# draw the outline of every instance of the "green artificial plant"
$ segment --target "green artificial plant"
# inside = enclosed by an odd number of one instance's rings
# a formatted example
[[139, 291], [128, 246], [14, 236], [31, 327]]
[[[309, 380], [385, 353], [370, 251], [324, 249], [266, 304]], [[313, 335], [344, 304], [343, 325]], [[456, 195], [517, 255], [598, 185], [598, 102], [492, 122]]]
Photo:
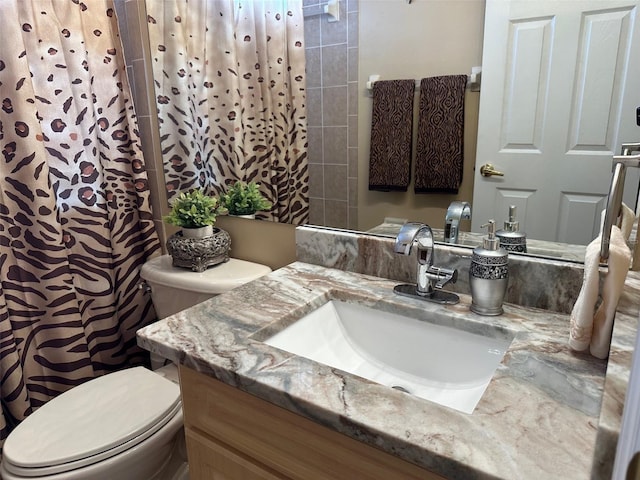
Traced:
[[268, 210], [273, 206], [270, 202], [264, 198], [259, 189], [258, 185], [254, 182], [245, 183], [241, 181], [237, 181], [230, 186], [225, 194], [221, 195], [221, 203], [223, 207], [227, 209], [229, 214], [234, 215], [250, 215], [254, 214], [258, 211]]
[[200, 189], [196, 189], [186, 193], [182, 193], [174, 200], [170, 214], [164, 217], [164, 221], [169, 224], [185, 228], [198, 228], [210, 225], [214, 225], [219, 209], [219, 203], [217, 198], [206, 194]]

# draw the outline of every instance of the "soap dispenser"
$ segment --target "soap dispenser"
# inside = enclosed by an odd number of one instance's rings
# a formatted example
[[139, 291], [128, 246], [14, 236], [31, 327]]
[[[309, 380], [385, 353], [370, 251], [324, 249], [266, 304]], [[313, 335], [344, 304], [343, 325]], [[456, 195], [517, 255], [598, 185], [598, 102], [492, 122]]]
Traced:
[[514, 205], [509, 206], [509, 220], [504, 222], [504, 228], [495, 233], [498, 238], [499, 238], [500, 246], [509, 252], [516, 252], [525, 253], [527, 252], [526, 239], [526, 233], [519, 231], [519, 223], [516, 219], [516, 211], [517, 207]]
[[506, 250], [500, 247], [499, 241], [496, 237], [495, 220], [489, 220], [487, 224], [481, 226], [488, 228], [488, 235], [484, 237], [482, 247], [476, 247], [473, 251], [469, 277], [472, 300], [470, 308], [472, 312], [482, 315], [499, 315], [503, 313], [502, 306], [508, 283], [508, 254]]

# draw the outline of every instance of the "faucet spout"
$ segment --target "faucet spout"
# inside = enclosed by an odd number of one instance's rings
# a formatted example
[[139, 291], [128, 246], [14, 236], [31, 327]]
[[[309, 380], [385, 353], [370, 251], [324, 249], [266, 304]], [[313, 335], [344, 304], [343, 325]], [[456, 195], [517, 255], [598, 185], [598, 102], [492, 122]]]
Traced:
[[459, 227], [461, 219], [471, 219], [471, 207], [468, 202], [454, 201], [449, 206], [445, 218], [444, 238], [444, 242], [453, 244], [458, 243]]
[[427, 249], [430, 241], [431, 249], [433, 245], [432, 230], [428, 225], [417, 222], [407, 222], [402, 227], [396, 238], [394, 249], [395, 253], [406, 255], [410, 254], [415, 240], [418, 240]]

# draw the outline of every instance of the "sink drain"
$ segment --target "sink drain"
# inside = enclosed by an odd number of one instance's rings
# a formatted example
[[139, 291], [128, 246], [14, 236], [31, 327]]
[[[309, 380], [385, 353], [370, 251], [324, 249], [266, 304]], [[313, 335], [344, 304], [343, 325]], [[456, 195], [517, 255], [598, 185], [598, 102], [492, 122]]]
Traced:
[[393, 385], [391, 388], [410, 394], [411, 392], [405, 388], [401, 386], [397, 385]]

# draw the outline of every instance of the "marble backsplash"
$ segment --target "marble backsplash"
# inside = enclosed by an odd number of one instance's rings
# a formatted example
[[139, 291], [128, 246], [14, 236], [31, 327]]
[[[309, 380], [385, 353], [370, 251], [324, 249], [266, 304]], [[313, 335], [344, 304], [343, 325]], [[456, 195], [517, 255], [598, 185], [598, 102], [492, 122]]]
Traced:
[[[313, 226], [303, 226], [296, 229], [296, 254], [299, 261], [331, 268], [396, 280], [400, 282], [415, 283], [417, 264], [415, 252], [408, 256], [394, 253], [394, 238]], [[505, 299], [509, 303], [563, 313], [570, 313], [577, 298], [583, 281], [583, 266], [574, 262], [513, 255], [509, 257], [509, 284]], [[436, 245], [434, 256], [434, 266], [458, 269], [458, 281], [454, 284], [450, 283], [443, 289], [457, 293], [469, 294], [469, 269], [471, 261], [472, 248], [458, 246]]]
[[[583, 264], [586, 252], [586, 245], [578, 245], [538, 240], [536, 239], [526, 238], [527, 252], [527, 256], [531, 256], [578, 262]], [[384, 223], [366, 231], [365, 233], [391, 237], [395, 238], [403, 224], [407, 222], [407, 219], [390, 218], [386, 218]], [[486, 233], [477, 233], [460, 231], [457, 239], [455, 243], [460, 246], [471, 247], [481, 246]], [[444, 229], [431, 227], [433, 234], [434, 240], [444, 244]]]

